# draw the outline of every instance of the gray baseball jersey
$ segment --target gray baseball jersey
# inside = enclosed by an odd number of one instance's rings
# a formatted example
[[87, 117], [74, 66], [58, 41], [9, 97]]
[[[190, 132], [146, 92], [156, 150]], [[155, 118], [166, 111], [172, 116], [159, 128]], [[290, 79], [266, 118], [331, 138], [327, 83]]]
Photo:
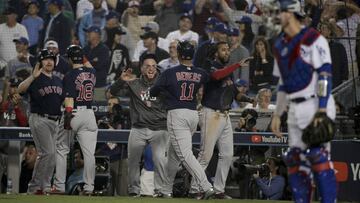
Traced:
[[115, 96], [120, 89], [122, 89], [126, 87], [129, 92], [131, 100], [130, 101], [130, 111], [132, 126], [128, 141], [129, 185], [128, 192], [134, 194], [140, 194], [140, 163], [146, 144], [149, 143], [152, 147], [154, 166], [154, 186], [156, 191], [162, 191], [162, 186], [167, 176], [166, 171], [167, 160], [166, 153], [168, 148], [169, 138], [166, 129], [166, 112], [163, 106], [163, 102], [158, 97], [150, 97], [149, 93], [149, 89], [157, 79], [149, 81], [143, 77], [127, 82], [119, 80], [111, 87], [111, 93]]

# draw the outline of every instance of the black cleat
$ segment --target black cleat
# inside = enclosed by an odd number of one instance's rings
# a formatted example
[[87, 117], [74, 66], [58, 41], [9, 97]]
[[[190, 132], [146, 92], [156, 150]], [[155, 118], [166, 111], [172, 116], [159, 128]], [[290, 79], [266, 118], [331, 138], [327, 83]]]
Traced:
[[205, 192], [203, 198], [204, 200], [205, 198], [205, 200], [214, 198], [215, 192], [213, 189], [214, 188], [211, 188]]
[[198, 193], [189, 193], [188, 196], [189, 198], [199, 200], [203, 199], [204, 194], [200, 192], [196, 192]]
[[135, 197], [140, 197], [140, 194], [134, 193], [131, 193], [127, 194], [131, 197], [137, 198]]
[[229, 196], [224, 193], [217, 193], [214, 195], [214, 199], [231, 199], [233, 198]]

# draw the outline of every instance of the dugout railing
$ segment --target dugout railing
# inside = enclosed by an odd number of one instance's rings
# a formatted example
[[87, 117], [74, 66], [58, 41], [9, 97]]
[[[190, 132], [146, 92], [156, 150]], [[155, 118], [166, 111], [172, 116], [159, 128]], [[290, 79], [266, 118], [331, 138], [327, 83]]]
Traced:
[[[360, 187], [360, 155], [360, 140], [352, 139], [350, 140], [336, 140], [332, 141], [332, 154], [331, 154], [334, 165], [337, 178], [339, 182], [339, 200], [346, 201], [360, 201], [360, 193], [352, 189]], [[29, 128], [13, 127], [0, 127], [0, 142], [9, 141], [8, 158], [8, 176], [13, 180], [13, 192], [18, 194], [19, 186], [19, 181], [21, 157], [20, 144], [23, 141], [32, 141], [32, 136]], [[288, 137], [286, 133], [280, 138], [276, 137], [274, 134], [265, 132], [234, 132], [234, 145], [253, 146], [263, 146], [286, 147], [288, 142]], [[129, 134], [129, 130], [99, 130], [98, 137], [98, 143], [114, 142], [122, 144], [127, 144]], [[193, 144], [200, 144], [200, 136], [199, 132], [196, 132], [193, 137]]]

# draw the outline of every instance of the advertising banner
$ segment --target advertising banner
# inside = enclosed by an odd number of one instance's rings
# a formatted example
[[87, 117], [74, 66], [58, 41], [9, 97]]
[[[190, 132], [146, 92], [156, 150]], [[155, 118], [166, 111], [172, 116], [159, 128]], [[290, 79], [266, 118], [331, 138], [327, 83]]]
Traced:
[[331, 147], [331, 155], [334, 165], [335, 170], [336, 178], [339, 184], [338, 193], [338, 200], [343, 201], [360, 202], [360, 158], [359, 154], [360, 154], [360, 141], [353, 141], [345, 140], [343, 141], [333, 141]]

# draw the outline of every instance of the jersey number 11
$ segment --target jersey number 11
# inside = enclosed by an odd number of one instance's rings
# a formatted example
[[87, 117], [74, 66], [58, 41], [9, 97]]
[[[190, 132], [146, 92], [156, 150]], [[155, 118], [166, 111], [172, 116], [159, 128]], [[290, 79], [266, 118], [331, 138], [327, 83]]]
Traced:
[[[193, 83], [191, 83], [188, 87], [188, 88], [187, 87], [187, 83], [183, 82], [185, 83], [182, 83], [181, 88], [181, 93], [180, 100], [185, 101], [192, 101], [193, 99], [193, 93], [195, 84]], [[187, 97], [186, 94], [187, 90], [188, 89], [189, 89]]]

